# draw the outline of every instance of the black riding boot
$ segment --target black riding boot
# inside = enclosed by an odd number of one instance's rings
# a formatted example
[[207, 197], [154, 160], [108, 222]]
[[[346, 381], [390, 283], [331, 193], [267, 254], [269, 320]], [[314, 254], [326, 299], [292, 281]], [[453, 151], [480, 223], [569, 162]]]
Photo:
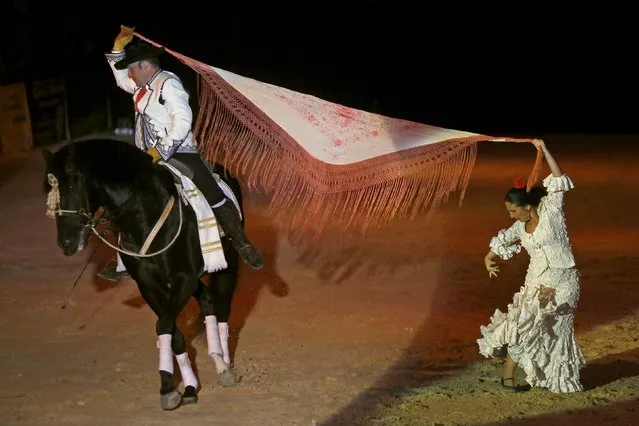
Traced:
[[261, 269], [264, 265], [262, 257], [260, 253], [251, 243], [247, 238], [244, 232], [240, 218], [232, 202], [228, 200], [225, 203], [218, 207], [213, 208], [216, 219], [220, 224], [224, 232], [229, 238], [237, 251], [245, 262], [254, 269]]

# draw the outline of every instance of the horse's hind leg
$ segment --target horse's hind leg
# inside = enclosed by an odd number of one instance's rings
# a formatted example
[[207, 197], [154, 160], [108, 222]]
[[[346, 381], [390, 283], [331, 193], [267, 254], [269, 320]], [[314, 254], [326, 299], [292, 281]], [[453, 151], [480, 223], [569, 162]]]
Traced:
[[232, 254], [229, 258], [229, 265], [227, 269], [211, 274], [212, 281], [210, 289], [213, 297], [213, 310], [218, 322], [218, 329], [225, 362], [230, 365], [231, 359], [229, 348], [229, 328], [228, 323], [231, 311], [232, 299], [236, 288], [237, 280], [237, 270], [238, 260], [236, 254]]
[[224, 318], [224, 322], [218, 322], [215, 309], [216, 305], [215, 294], [216, 283], [210, 283], [214, 288], [204, 285], [200, 280], [196, 296], [201, 310], [205, 318], [205, 323], [208, 351], [209, 355], [213, 361], [218, 375], [218, 381], [222, 386], [227, 387], [235, 385], [238, 381], [238, 377], [236, 373], [230, 365], [230, 358], [228, 348], [228, 312]]

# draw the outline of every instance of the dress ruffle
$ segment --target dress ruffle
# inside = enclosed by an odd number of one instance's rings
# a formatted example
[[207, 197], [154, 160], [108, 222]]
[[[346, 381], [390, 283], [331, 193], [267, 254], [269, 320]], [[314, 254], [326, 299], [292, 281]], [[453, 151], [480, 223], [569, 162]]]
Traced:
[[507, 260], [511, 258], [517, 254], [521, 252], [522, 246], [519, 244], [510, 242], [508, 234], [511, 230], [510, 228], [508, 229], [503, 229], [498, 232], [497, 236], [493, 237], [489, 243], [489, 247], [492, 252], [496, 254], [503, 260]]
[[485, 358], [502, 356], [506, 345], [509, 356], [526, 372], [526, 381], [532, 386], [538, 386], [546, 388], [553, 392], [575, 392], [583, 390], [579, 377], [579, 370], [585, 363], [582, 353], [574, 339], [573, 330], [573, 313], [557, 315], [557, 307], [553, 301], [543, 308], [539, 305], [538, 288], [522, 287], [508, 306], [508, 312], [504, 313], [497, 309], [491, 318], [491, 324], [480, 328], [483, 338], [477, 340], [479, 351]]
[[492, 251], [496, 254], [503, 260], [507, 260], [511, 258], [515, 255], [521, 252], [521, 245], [517, 244], [507, 245], [503, 244], [501, 240], [497, 237], [493, 237], [490, 242], [489, 246]]
[[550, 173], [543, 181], [543, 185], [548, 192], [565, 192], [574, 189], [574, 185], [571, 179], [567, 175], [563, 175], [560, 177], [555, 177]]

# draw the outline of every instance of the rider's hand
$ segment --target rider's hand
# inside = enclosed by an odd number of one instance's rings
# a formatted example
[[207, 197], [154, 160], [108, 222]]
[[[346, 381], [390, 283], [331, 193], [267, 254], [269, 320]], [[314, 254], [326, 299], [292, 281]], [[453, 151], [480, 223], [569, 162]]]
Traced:
[[153, 163], [155, 163], [160, 160], [162, 159], [162, 158], [159, 152], [156, 147], [152, 147], [145, 152], [150, 155], [153, 159]]
[[485, 260], [485, 266], [489, 274], [489, 277], [497, 277], [497, 275], [499, 271], [499, 267], [496, 263], [491, 257], [487, 256], [484, 260]]
[[127, 27], [121, 24], [120, 28], [120, 32], [115, 39], [113, 47], [113, 51], [123, 51], [128, 44], [132, 41], [133, 37], [134, 27]]

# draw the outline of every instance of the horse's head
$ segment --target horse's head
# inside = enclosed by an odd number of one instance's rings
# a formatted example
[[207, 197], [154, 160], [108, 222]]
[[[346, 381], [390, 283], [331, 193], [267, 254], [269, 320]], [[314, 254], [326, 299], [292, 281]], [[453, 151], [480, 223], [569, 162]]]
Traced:
[[90, 230], [93, 220], [93, 215], [99, 207], [96, 203], [91, 201], [88, 184], [84, 175], [78, 168], [75, 160], [73, 144], [60, 149], [56, 154], [43, 148], [42, 152], [46, 162], [44, 188], [47, 195], [47, 216], [55, 218], [57, 226], [57, 239], [58, 245], [63, 251], [65, 255], [70, 256], [87, 247]]

